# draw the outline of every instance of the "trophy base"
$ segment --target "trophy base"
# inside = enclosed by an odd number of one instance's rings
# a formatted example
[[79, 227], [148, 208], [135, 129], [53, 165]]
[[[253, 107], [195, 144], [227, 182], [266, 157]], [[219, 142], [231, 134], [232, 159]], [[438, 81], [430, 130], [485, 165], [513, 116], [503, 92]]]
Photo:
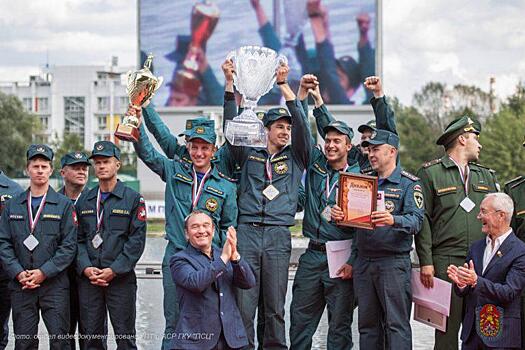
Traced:
[[137, 127], [130, 125], [123, 124], [119, 124], [114, 134], [115, 137], [122, 141], [134, 142], [138, 142], [139, 138], [139, 130]]
[[233, 120], [227, 121], [226, 125], [225, 136], [232, 146], [247, 146], [261, 148], [267, 148], [267, 139], [265, 130], [263, 124], [258, 121], [252, 122], [248, 120], [237, 121]]

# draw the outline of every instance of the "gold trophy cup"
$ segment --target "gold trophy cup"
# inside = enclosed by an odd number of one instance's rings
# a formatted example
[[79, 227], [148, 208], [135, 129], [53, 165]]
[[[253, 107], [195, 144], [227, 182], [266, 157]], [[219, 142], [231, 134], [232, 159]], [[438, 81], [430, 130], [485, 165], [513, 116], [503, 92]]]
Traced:
[[[163, 82], [163, 77], [155, 77], [152, 73], [150, 69], [153, 57], [153, 55], [149, 54], [144, 64], [143, 68], [137, 71], [129, 71], [127, 74], [127, 87], [126, 91], [128, 95], [131, 106], [136, 109], [139, 109], [148, 104]], [[138, 117], [134, 115], [126, 115], [123, 119], [122, 124], [118, 125], [114, 134], [119, 139], [123, 141], [136, 142], [139, 140], [139, 129], [138, 129], [140, 122]]]

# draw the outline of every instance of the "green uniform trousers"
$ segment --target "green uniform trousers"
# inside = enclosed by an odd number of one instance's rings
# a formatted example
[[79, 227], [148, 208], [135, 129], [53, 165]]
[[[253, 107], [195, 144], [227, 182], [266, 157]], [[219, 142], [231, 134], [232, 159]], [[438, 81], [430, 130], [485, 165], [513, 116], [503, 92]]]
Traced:
[[[439, 350], [457, 350], [459, 344], [458, 337], [460, 326], [462, 321], [463, 307], [463, 298], [459, 297], [452, 290], [451, 297], [450, 314], [447, 321], [447, 332], [435, 331], [435, 344], [434, 349]], [[446, 281], [453, 282], [448, 278], [447, 269], [450, 264], [458, 266], [462, 266], [465, 262], [466, 257], [435, 255], [433, 257], [433, 261], [435, 272], [435, 277], [439, 278]]]
[[262, 345], [264, 349], [287, 349], [284, 315], [284, 310], [288, 280], [288, 269], [291, 252], [291, 239], [288, 227], [247, 224], [239, 224], [237, 231], [238, 245], [238, 250], [240, 254], [251, 266], [255, 274], [257, 285], [249, 290], [237, 289], [237, 303], [247, 332], [249, 343], [248, 349], [254, 349], [254, 342], [255, 332], [254, 323], [256, 311], [258, 305], [260, 293], [264, 295], [263, 301], [264, 307], [264, 337]]
[[290, 349], [311, 349], [313, 336], [316, 331], [326, 304], [328, 311], [328, 321], [327, 350], [343, 350], [353, 348], [351, 326], [353, 318], [354, 293], [352, 279], [344, 280], [337, 278], [330, 278], [326, 252], [307, 249], [300, 259], [293, 285], [293, 293], [290, 311], [291, 315], [290, 340], [291, 344]]

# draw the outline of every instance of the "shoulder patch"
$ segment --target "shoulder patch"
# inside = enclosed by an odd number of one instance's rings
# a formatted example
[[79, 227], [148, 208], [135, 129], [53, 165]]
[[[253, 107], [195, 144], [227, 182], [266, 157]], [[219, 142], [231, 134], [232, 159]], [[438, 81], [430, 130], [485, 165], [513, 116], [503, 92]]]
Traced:
[[435, 159], [425, 163], [421, 166], [424, 168], [427, 168], [433, 165], [441, 163], [442, 159], [440, 157], [439, 159]]
[[521, 176], [519, 176], [505, 183], [505, 187], [509, 185], [510, 185], [510, 188], [514, 188], [523, 183], [524, 181], [525, 183], [525, 177]]
[[222, 173], [223, 172], [218, 171], [218, 173], [220, 177], [225, 179], [231, 182], [237, 182], [237, 180], [229, 177]]
[[419, 178], [416, 176], [404, 170], [403, 171], [402, 169], [401, 174], [404, 176], [412, 180], [413, 181], [419, 181]]

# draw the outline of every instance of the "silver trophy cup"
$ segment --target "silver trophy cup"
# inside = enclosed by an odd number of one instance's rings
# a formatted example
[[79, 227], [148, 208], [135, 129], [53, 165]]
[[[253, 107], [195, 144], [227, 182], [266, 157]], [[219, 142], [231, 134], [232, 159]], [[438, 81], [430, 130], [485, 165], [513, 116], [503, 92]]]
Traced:
[[257, 118], [254, 109], [257, 105], [258, 100], [270, 90], [275, 83], [276, 75], [276, 69], [282, 64], [287, 64], [286, 56], [280, 55], [273, 50], [265, 47], [251, 46], [245, 46], [237, 49], [228, 54], [227, 59], [231, 59], [235, 67], [234, 84], [238, 91], [242, 94], [244, 101], [244, 111], [239, 115], [226, 123], [225, 132], [225, 136], [232, 145], [237, 146], [267, 147], [266, 133], [263, 122]]

